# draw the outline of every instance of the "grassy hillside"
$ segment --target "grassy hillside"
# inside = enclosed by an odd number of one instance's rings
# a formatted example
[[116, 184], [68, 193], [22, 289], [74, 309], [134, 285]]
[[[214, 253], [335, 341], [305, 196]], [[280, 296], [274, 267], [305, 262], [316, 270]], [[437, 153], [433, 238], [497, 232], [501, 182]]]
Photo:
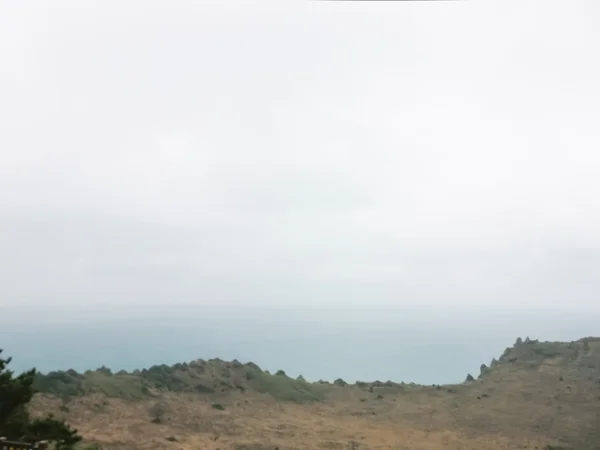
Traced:
[[586, 338], [575, 342], [542, 342], [527, 339], [519, 340], [488, 364], [482, 364], [480, 374], [465, 375], [465, 382], [457, 385], [433, 386], [374, 381], [348, 385], [342, 381], [313, 383], [287, 377], [282, 371], [272, 375], [251, 363], [200, 360], [171, 366], [156, 366], [147, 370], [112, 374], [106, 367], [80, 375], [73, 371], [49, 373], [38, 377], [35, 385], [43, 394], [35, 398], [38, 411], [53, 411], [75, 424], [92, 442], [116, 448], [161, 448], [167, 445], [177, 449], [198, 448], [325, 448], [482, 449], [543, 449], [546, 445], [579, 450], [596, 450], [600, 444], [600, 338]]
[[321, 384], [308, 383], [302, 379], [293, 379], [287, 376], [281, 371], [274, 375], [261, 370], [258, 366], [252, 363], [242, 364], [237, 361], [229, 362], [214, 359], [209, 361], [199, 360], [172, 366], [160, 365], [132, 373], [122, 371], [114, 374], [106, 367], [80, 374], [72, 370], [52, 372], [45, 374], [39, 374], [34, 387], [40, 392], [66, 398], [94, 393], [101, 393], [107, 396], [129, 399], [142, 399], [149, 396], [154, 396], [161, 392], [211, 394], [237, 392], [243, 393], [247, 391], [268, 394], [277, 400], [299, 402], [324, 400], [325, 385]]

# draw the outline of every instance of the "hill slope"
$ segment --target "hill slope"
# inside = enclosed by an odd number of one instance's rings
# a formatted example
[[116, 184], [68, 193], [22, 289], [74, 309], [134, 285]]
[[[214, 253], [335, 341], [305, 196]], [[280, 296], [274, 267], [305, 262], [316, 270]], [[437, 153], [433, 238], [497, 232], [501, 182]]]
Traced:
[[459, 385], [425, 386], [378, 382], [345, 385], [344, 381], [308, 383], [302, 379], [291, 379], [281, 372], [272, 376], [252, 363], [226, 362], [220, 360], [198, 361], [172, 366], [156, 366], [146, 370], [113, 374], [105, 368], [80, 374], [73, 371], [49, 373], [38, 377], [36, 384], [40, 392], [33, 404], [33, 413], [52, 412], [76, 426], [88, 440], [109, 448], [225, 448], [400, 448], [423, 449], [542, 448], [549, 444], [588, 450], [600, 445], [599, 427], [600, 379], [600, 338], [586, 338], [572, 343], [519, 340], [488, 366], [482, 365], [480, 374]]

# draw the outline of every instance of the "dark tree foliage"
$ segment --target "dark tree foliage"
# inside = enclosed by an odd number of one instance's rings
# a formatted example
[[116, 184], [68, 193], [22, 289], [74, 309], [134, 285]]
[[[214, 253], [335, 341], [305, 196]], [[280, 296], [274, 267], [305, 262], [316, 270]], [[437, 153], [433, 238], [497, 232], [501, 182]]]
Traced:
[[4, 359], [0, 358], [0, 436], [13, 440], [32, 442], [43, 440], [55, 442], [57, 450], [68, 450], [81, 440], [76, 430], [69, 427], [65, 422], [54, 419], [51, 415], [44, 419], [31, 419], [27, 407], [35, 392], [33, 386], [36, 370], [32, 369], [17, 376], [5, 367], [11, 362], [11, 358]]

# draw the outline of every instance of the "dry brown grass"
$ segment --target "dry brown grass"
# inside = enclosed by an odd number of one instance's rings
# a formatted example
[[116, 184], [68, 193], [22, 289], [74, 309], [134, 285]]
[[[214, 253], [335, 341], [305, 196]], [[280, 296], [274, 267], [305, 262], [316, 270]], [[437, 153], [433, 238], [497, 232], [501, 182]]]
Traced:
[[[600, 388], [599, 379], [600, 343], [593, 342], [590, 351], [544, 357], [535, 362], [521, 355], [517, 360], [503, 362], [481, 379], [463, 385], [435, 387], [411, 386], [375, 387], [371, 393], [367, 388], [330, 386], [325, 401], [302, 404], [275, 401], [271, 396], [254, 392], [206, 394], [162, 392], [139, 400], [128, 400], [95, 394], [74, 398], [65, 404], [58, 398], [40, 395], [34, 401], [34, 411], [52, 411], [65, 418], [89, 441], [113, 449], [255, 449], [379, 449], [426, 450], [543, 449], [546, 444], [559, 444], [562, 438], [575, 443], [578, 437], [597, 417]], [[213, 409], [213, 403], [223, 404], [224, 410]], [[151, 421], [160, 411], [161, 423]]]

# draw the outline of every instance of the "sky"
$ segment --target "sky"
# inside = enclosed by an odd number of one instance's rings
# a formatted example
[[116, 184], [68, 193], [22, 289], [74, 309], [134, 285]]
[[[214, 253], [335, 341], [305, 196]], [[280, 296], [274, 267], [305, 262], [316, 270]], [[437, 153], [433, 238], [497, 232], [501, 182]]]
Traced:
[[[230, 344], [205, 351], [235, 353], [238, 324], [254, 329], [258, 348], [271, 333], [258, 332], [260, 319], [282, 324], [280, 333], [292, 333], [299, 349], [310, 329], [344, 328], [349, 336], [363, 324], [372, 338], [383, 323], [409, 321], [412, 328], [443, 338], [474, 332], [486, 358], [498, 354], [519, 335], [535, 331], [545, 339], [574, 339], [597, 332], [600, 284], [600, 107], [600, 3], [593, 1], [326, 2], [303, 0], [255, 1], [4, 1], [0, 2], [0, 324], [3, 347], [30, 353], [35, 346], [18, 347], [16, 329], [47, 337], [45, 329], [81, 327], [63, 342], [75, 342], [92, 323], [118, 328], [122, 346], [132, 319], [151, 325], [187, 319], [220, 327]], [[272, 353], [262, 358], [275, 362], [282, 357]], [[65, 360], [52, 360], [47, 364], [68, 365]]]

